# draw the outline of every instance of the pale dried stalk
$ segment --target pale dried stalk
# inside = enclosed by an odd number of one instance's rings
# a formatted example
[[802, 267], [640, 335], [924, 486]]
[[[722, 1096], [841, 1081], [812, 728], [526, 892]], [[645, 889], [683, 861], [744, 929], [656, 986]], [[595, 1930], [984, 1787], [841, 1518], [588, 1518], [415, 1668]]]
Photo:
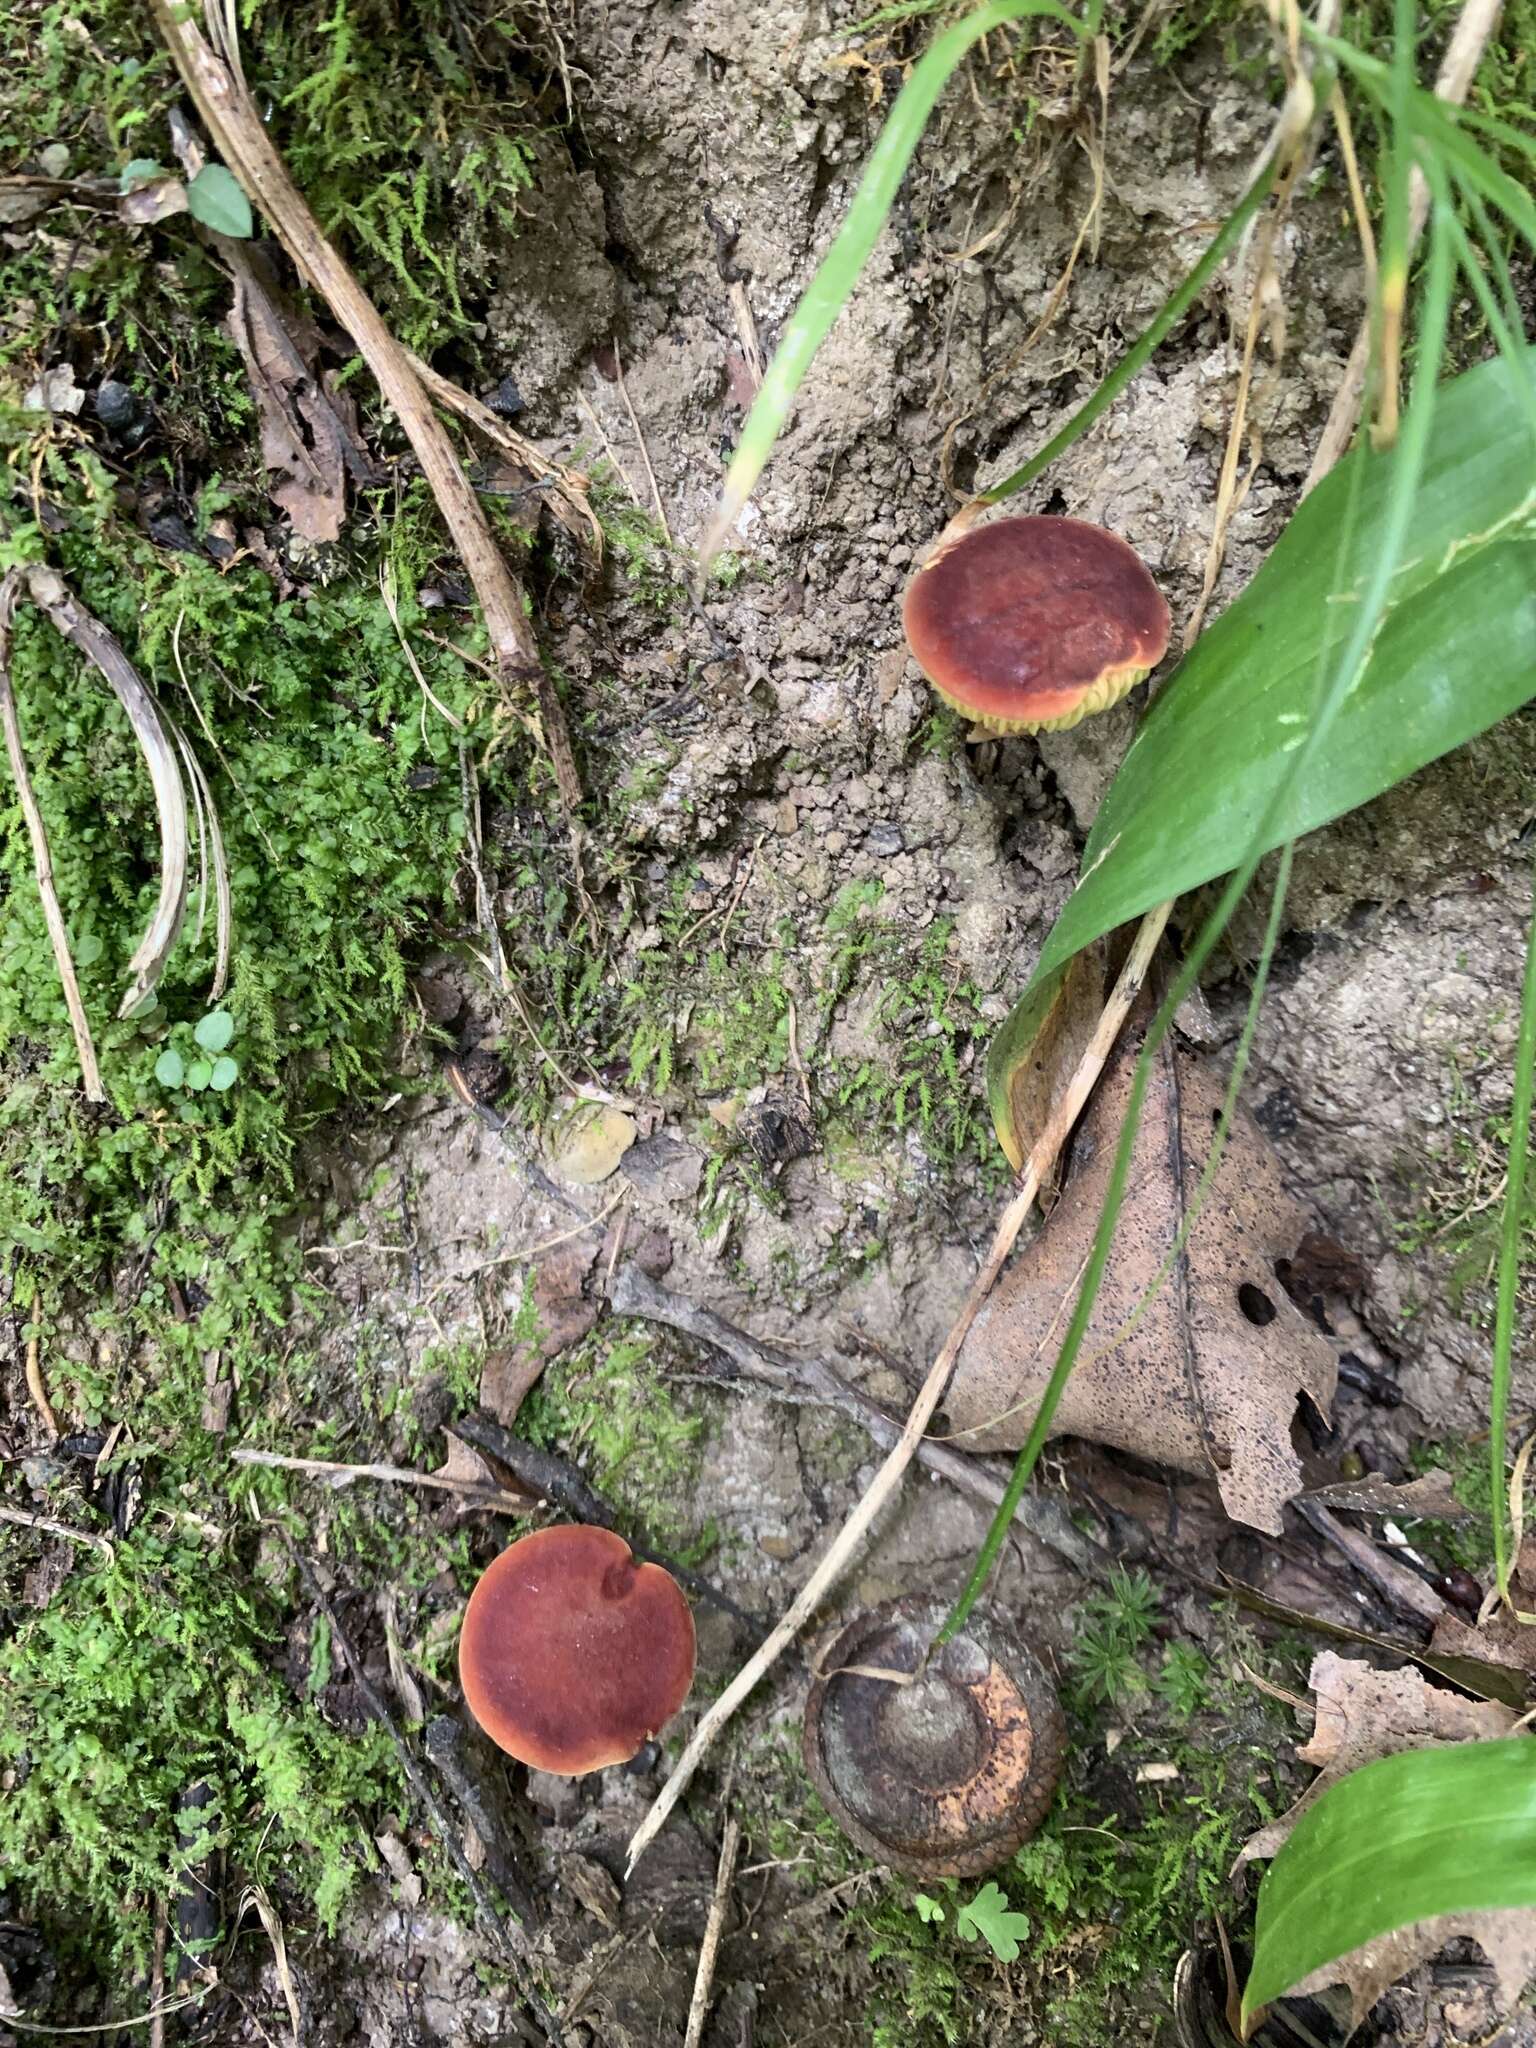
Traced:
[[573, 812], [581, 802], [581, 786], [560, 701], [541, 661], [519, 587], [495, 543], [481, 506], [401, 344], [394, 338], [344, 260], [323, 234], [274, 145], [240, 73], [232, 17], [217, 0], [210, 0], [207, 17], [218, 51], [176, 0], [150, 0], [156, 24], [223, 159], [268, 221], [301, 274], [315, 287], [357, 346], [409, 440], [479, 599], [496, 666], [506, 681], [534, 688], [544, 735], [562, 802]]
[[731, 1816], [725, 1824], [715, 1886], [700, 1952], [686, 2029], [684, 2048], [700, 2048], [713, 1985], [722, 1930], [741, 1839], [740, 1823]]
[[1094, 1087], [1139, 992], [1172, 908], [1171, 901], [1148, 911], [1092, 1037], [1026, 1163], [1017, 1191], [1002, 1215], [984, 1263], [909, 1412], [897, 1442], [810, 1577], [778, 1624], [704, 1716], [628, 1847], [630, 1870], [661, 1828], [720, 1731], [807, 1622], [851, 1564], [871, 1526], [900, 1483], [945, 1392], [958, 1352], [1032, 1209], [1038, 1193]]
[[358, 1479], [372, 1479], [387, 1483], [419, 1486], [460, 1496], [472, 1504], [488, 1507], [500, 1513], [526, 1515], [534, 1503], [493, 1484], [457, 1479], [383, 1463], [352, 1464], [242, 1447], [231, 1452], [232, 1462], [315, 1475], [331, 1480], [335, 1485], [346, 1485]]
[[112, 689], [127, 716], [148, 770], [155, 798], [160, 841], [160, 887], [155, 911], [129, 964], [131, 980], [120, 1004], [118, 1016], [126, 1017], [154, 991], [181, 928], [187, 893], [189, 842], [186, 796], [176, 752], [157, 701], [114, 636], [72, 596], [61, 578], [50, 568], [35, 566], [26, 572], [27, 593], [60, 633], [84, 654]]
[[[1371, 349], [1371, 313], [1367, 308], [1301, 493], [1304, 499], [1346, 451], [1357, 425]], [[1434, 88], [1436, 97], [1450, 105], [1462, 105], [1500, 17], [1503, 0], [1466, 0], [1446, 51]], [[1408, 247], [1411, 252], [1427, 221], [1430, 199], [1428, 184], [1416, 164], [1410, 178]]]
[[94, 1103], [106, 1102], [89, 1023], [82, 1001], [62, 910], [56, 892], [46, 831], [28, 771], [10, 674], [9, 651], [12, 619], [23, 573], [13, 568], [0, 583], [0, 710], [10, 767], [29, 834], [36, 884], [74, 1036], [86, 1099]]

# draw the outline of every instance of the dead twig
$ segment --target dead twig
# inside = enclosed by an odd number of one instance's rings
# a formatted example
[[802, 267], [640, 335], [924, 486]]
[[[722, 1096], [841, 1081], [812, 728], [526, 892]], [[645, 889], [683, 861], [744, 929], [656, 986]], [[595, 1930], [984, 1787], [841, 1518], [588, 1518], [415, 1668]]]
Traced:
[[82, 1546], [94, 1548], [110, 1562], [114, 1556], [113, 1546], [109, 1539], [93, 1532], [82, 1531], [56, 1519], [0, 1503], [0, 1521], [54, 1535]]
[[402, 345], [396, 340], [336, 249], [324, 236], [268, 133], [240, 70], [235, 13], [231, 0], [211, 0], [205, 15], [209, 35], [173, 0], [149, 0], [155, 21], [217, 149], [253, 204], [264, 214], [291, 259], [353, 339], [408, 438], [480, 601], [497, 669], [508, 685], [532, 689], [538, 704], [543, 734], [562, 804], [573, 815], [582, 801], [582, 790], [561, 702], [540, 658], [519, 585], [497, 547], [478, 499]]
[[616, 380], [625, 409], [636, 438], [642, 463], [648, 482], [656, 515], [664, 538], [669, 548], [674, 543], [645, 438], [628, 391], [616, 335], [612, 342]]
[[689, 1743], [629, 1845], [629, 1868], [654, 1838], [722, 1728], [818, 1608], [858, 1554], [868, 1530], [900, 1484], [948, 1384], [959, 1349], [1031, 1211], [1040, 1188], [1088, 1098], [1140, 990], [1172, 906], [1165, 903], [1146, 914], [1126, 962], [1090, 1042], [1027, 1161], [1019, 1188], [1000, 1220], [985, 1261], [906, 1418], [897, 1443], [781, 1621], [701, 1719]]
[[[1371, 352], [1373, 319], [1372, 308], [1368, 304], [1301, 492], [1304, 499], [1349, 447], [1358, 420]], [[1456, 107], [1464, 102], [1483, 55], [1499, 21], [1503, 0], [1465, 0], [1449, 43], [1434, 87], [1436, 98]], [[1429, 187], [1416, 163], [1410, 174], [1408, 251], [1413, 249], [1427, 220], [1430, 200]]]
[[[765, 1343], [684, 1296], [653, 1281], [632, 1264], [618, 1270], [608, 1296], [613, 1311], [667, 1325], [725, 1356], [747, 1379], [795, 1399], [828, 1407], [863, 1429], [880, 1449], [890, 1451], [900, 1439], [900, 1424], [818, 1358], [791, 1355]], [[1047, 1495], [1025, 1494], [1015, 1512], [1015, 1524], [1051, 1547], [1085, 1577], [1102, 1577], [1111, 1559], [1077, 1528], [1060, 1502]], [[918, 1444], [917, 1459], [926, 1468], [986, 1507], [996, 1508], [1004, 1496], [1006, 1476], [991, 1460], [955, 1451], [929, 1436]]]
[[344, 1487], [359, 1479], [418, 1486], [457, 1495], [471, 1505], [489, 1508], [500, 1513], [526, 1516], [530, 1509], [529, 1499], [499, 1487], [381, 1463], [354, 1464], [278, 1453], [241, 1446], [230, 1453], [233, 1463], [304, 1473], [326, 1478], [333, 1486]]
[[10, 674], [10, 638], [15, 605], [21, 588], [22, 570], [12, 568], [0, 583], [0, 711], [11, 772], [30, 837], [35, 880], [74, 1036], [86, 1099], [94, 1103], [106, 1102], [89, 1022], [83, 1005], [62, 911], [56, 892], [46, 830], [29, 775]]
[[725, 1823], [715, 1885], [700, 1951], [686, 2029], [684, 2048], [699, 2048], [709, 2007], [723, 1926], [741, 1839], [740, 1823], [731, 1815]]
[[561, 524], [590, 547], [594, 562], [601, 563], [604, 549], [603, 528], [588, 499], [586, 478], [549, 457], [479, 400], [449, 380], [409, 350], [408, 361], [430, 396], [447, 410], [452, 411], [538, 482], [547, 485], [542, 499]]
[[27, 1340], [25, 1351], [25, 1379], [29, 1395], [38, 1414], [50, 1437], [56, 1439], [60, 1434], [59, 1425], [42, 1377], [39, 1338], [35, 1334]]
[[425, 1808], [442, 1845], [471, 1896], [482, 1920], [508, 1962], [520, 1972], [520, 1996], [552, 2048], [563, 2048], [563, 2036], [558, 2020], [529, 1980], [530, 1936], [509, 1900], [509, 1914], [499, 1913], [480, 1878], [469, 1864], [453, 1821], [394, 1721], [390, 1709], [369, 1678], [365, 1668], [315, 1572], [283, 1528], [273, 1525], [309, 1594], [329, 1624], [335, 1641], [368, 1711], [388, 1735], [409, 1784]]

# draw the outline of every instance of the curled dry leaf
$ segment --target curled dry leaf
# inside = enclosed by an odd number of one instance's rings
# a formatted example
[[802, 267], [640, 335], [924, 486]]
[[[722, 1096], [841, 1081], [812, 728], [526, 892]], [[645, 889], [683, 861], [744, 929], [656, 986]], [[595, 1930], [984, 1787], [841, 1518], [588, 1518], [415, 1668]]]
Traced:
[[599, 1240], [596, 1234], [585, 1234], [551, 1249], [541, 1258], [531, 1281], [531, 1296], [537, 1315], [538, 1339], [496, 1348], [487, 1354], [480, 1389], [480, 1403], [506, 1428], [511, 1429], [523, 1401], [550, 1361], [588, 1335], [600, 1313], [599, 1304], [585, 1298], [584, 1286], [598, 1255]]
[[[1406, 1750], [1504, 1738], [1512, 1732], [1517, 1716], [1497, 1703], [1469, 1700], [1429, 1683], [1414, 1666], [1386, 1672], [1326, 1650], [1315, 1657], [1309, 1679], [1317, 1699], [1312, 1737], [1296, 1752], [1301, 1761], [1319, 1766], [1319, 1775], [1290, 1812], [1253, 1836], [1239, 1852], [1239, 1864], [1275, 1856], [1299, 1821], [1330, 1787], [1360, 1767]], [[1536, 1911], [1517, 1908], [1439, 1916], [1404, 1927], [1367, 1943], [1292, 1987], [1291, 1996], [1309, 1996], [1333, 1984], [1345, 1984], [1351, 2001], [1351, 2026], [1357, 2025], [1386, 1988], [1455, 1937], [1476, 1939], [1492, 1963], [1503, 1999], [1512, 2007], [1536, 1967]]]
[[226, 325], [244, 360], [259, 411], [263, 462], [273, 478], [269, 493], [301, 538], [320, 544], [339, 540], [345, 512], [346, 451], [352, 436], [253, 266], [248, 261], [231, 264], [235, 296]]
[[[1125, 1202], [1113, 1250], [1079, 1359], [1055, 1417], [1054, 1434], [1082, 1436], [1189, 1472], [1214, 1472], [1224, 1506], [1231, 1517], [1279, 1534], [1282, 1508], [1301, 1488], [1301, 1468], [1289, 1433], [1299, 1392], [1328, 1412], [1338, 1368], [1334, 1350], [1292, 1304], [1275, 1278], [1275, 1264], [1293, 1250], [1309, 1219], [1283, 1186], [1277, 1161], [1256, 1125], [1239, 1111], [1222, 1162], [1183, 1249], [1164, 1274], [1195, 1196], [1223, 1100], [1223, 1086], [1188, 1055], [1166, 1040], [1158, 1054], [1133, 1152]], [[1056, 1356], [1095, 1235], [1149, 1011], [1144, 1010], [1102, 1078], [1074, 1140], [1075, 1171], [1054, 1213], [979, 1314], [960, 1352], [945, 1407], [957, 1442], [972, 1450], [1016, 1449], [1024, 1442]]]

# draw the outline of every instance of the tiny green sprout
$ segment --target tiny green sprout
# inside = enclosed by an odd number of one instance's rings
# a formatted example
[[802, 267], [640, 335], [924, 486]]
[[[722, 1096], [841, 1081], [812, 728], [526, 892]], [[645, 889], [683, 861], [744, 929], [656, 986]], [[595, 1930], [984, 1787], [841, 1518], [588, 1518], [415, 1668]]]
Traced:
[[956, 1929], [962, 1939], [972, 1942], [982, 1938], [999, 1961], [1012, 1962], [1018, 1959], [1021, 1941], [1028, 1938], [1031, 1926], [1028, 1916], [1010, 1909], [1007, 1898], [995, 1881], [989, 1881], [968, 1904], [960, 1907], [957, 1914]]
[[914, 1896], [914, 1905], [920, 1921], [927, 1924], [944, 1922], [946, 1916], [945, 1909], [937, 1900], [923, 1893], [919, 1893]]

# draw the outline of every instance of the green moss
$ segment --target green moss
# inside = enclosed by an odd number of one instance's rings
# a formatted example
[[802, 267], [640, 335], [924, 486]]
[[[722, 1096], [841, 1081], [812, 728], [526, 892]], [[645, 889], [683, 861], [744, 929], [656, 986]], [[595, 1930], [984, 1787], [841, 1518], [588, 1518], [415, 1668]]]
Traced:
[[[0, 1650], [0, 1758], [10, 1774], [0, 1834], [0, 1879], [64, 1953], [120, 1985], [143, 1972], [153, 1940], [152, 1900], [179, 1893], [208, 1854], [234, 1851], [242, 1880], [268, 1885], [283, 1902], [330, 1930], [372, 1853], [359, 1814], [404, 1791], [383, 1731], [343, 1737], [282, 1683], [272, 1670], [281, 1637], [281, 1603], [189, 1528], [138, 1527], [107, 1562], [89, 1555], [76, 1568], [64, 1594], [19, 1626]], [[178, 1811], [196, 1786], [207, 1791], [190, 1840], [178, 1835]], [[0, 1542], [0, 1574], [17, 1569], [17, 1545], [9, 1533]]]
[[[242, 63], [279, 147], [325, 233], [336, 241], [405, 340], [425, 351], [451, 340], [473, 349], [475, 325], [496, 282], [498, 245], [518, 230], [521, 203], [535, 180], [543, 138], [565, 114], [554, 66], [524, 34], [515, 15], [484, 0], [333, 0], [324, 8], [295, 8], [274, 0], [244, 0], [240, 13]], [[88, 29], [68, 0], [11, 10], [0, 36], [13, 82], [0, 103], [0, 143], [9, 161], [21, 164], [49, 142], [69, 147], [71, 175], [115, 175], [132, 159], [172, 160], [164, 113], [180, 89], [145, 8], [109, 0], [91, 9]], [[178, 300], [177, 283], [107, 250], [99, 261], [120, 276], [114, 300], [127, 319], [126, 349], [177, 347], [164, 313]], [[183, 220], [150, 239], [176, 250], [176, 264], [212, 276]], [[102, 238], [92, 216], [91, 242], [64, 291], [81, 304]], [[199, 382], [193, 406], [209, 401]]]
[[[845, 1899], [844, 1946], [867, 1967], [871, 2048], [951, 2048], [997, 2040], [1000, 2011], [1016, 2014], [1021, 2037], [1076, 2048], [1151, 2036], [1165, 2011], [1177, 1957], [1193, 1939], [1208, 1937], [1215, 1912], [1239, 1940], [1245, 1904], [1229, 1876], [1240, 1843], [1294, 1797], [1290, 1715], [1255, 1689], [1224, 1675], [1242, 1663], [1296, 1682], [1225, 1610], [1217, 1613], [1219, 1655], [1209, 1662], [1190, 1644], [1175, 1641], [1157, 1660], [1129, 1727], [1118, 1721], [1117, 1747], [1107, 1749], [1104, 1709], [1068, 1703], [1071, 1738], [1065, 1782], [1041, 1831], [995, 1877], [1011, 1908], [1030, 1923], [1018, 1962], [1001, 1965], [957, 1936], [957, 1913], [975, 1894], [978, 1882], [906, 1880], [872, 1869], [838, 1831], [803, 1778], [797, 1745], [761, 1736], [750, 1748], [746, 1781], [760, 1808], [753, 1837], [810, 1892], [836, 1886]], [[1120, 1587], [1091, 1602], [1086, 1619], [1141, 1617], [1133, 1632], [1145, 1662], [1151, 1644], [1140, 1589]], [[1174, 1764], [1177, 1779], [1138, 1785], [1136, 1772], [1144, 1763]]]

